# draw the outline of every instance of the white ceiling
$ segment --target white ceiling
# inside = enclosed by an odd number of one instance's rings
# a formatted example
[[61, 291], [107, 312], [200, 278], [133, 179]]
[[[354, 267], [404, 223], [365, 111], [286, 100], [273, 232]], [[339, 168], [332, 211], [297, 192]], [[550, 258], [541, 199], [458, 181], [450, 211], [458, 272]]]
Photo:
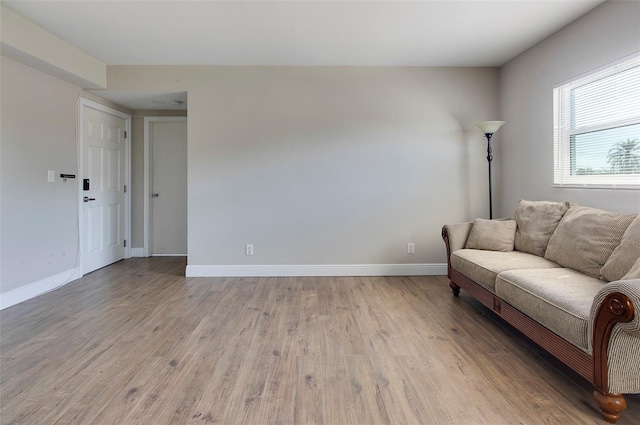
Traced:
[[45, 1], [2, 1], [5, 6], [107, 64], [114, 65], [282, 65], [391, 66], [499, 66], [605, 0], [526, 0], [354, 1], [68, 1], [49, 0]]
[[[11, 1], [1, 0], [3, 5], [108, 65], [272, 65], [295, 66], [500, 66], [606, 0], [496, 0], [352, 1], [240, 1], [167, 1], [81, 0]], [[125, 106], [129, 95], [120, 93], [111, 99]], [[133, 109], [155, 109], [148, 101], [146, 107]]]

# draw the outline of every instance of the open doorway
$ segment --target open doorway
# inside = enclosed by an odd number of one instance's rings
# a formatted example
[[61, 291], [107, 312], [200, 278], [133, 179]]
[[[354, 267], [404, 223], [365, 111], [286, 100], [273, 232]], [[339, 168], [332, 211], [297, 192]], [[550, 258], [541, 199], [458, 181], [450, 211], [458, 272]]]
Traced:
[[[129, 249], [130, 256], [139, 257], [154, 255], [186, 255], [186, 182], [186, 148], [187, 104], [188, 96], [187, 92], [146, 92], [99, 90], [86, 90], [92, 94], [119, 106], [131, 116], [130, 149], [130, 212], [128, 216], [130, 223], [130, 234]], [[181, 186], [180, 192], [183, 199], [179, 200], [180, 208], [170, 212], [174, 219], [166, 219], [162, 209], [172, 197], [170, 192]], [[178, 141], [163, 147], [162, 133], [176, 131], [181, 135], [173, 138]], [[163, 244], [162, 239], [181, 240], [182, 246]], [[160, 221], [179, 223], [177, 229], [172, 225], [154, 225]], [[155, 154], [160, 156], [154, 159], [154, 130], [156, 138], [160, 137]], [[154, 174], [166, 183], [153, 182]], [[154, 171], [154, 166], [163, 163], [159, 170]], [[161, 208], [154, 216], [154, 206]], [[167, 153], [172, 149], [178, 149], [177, 153]], [[154, 229], [159, 230], [159, 234], [153, 235]], [[163, 178], [163, 172], [167, 170], [167, 175]], [[158, 197], [152, 197], [152, 193], [157, 193]], [[154, 240], [161, 245], [153, 245]], [[168, 134], [169, 140], [173, 137]]]
[[145, 131], [145, 180], [144, 187], [145, 211], [144, 256], [187, 256], [187, 117], [160, 117], [145, 117], [144, 123]]

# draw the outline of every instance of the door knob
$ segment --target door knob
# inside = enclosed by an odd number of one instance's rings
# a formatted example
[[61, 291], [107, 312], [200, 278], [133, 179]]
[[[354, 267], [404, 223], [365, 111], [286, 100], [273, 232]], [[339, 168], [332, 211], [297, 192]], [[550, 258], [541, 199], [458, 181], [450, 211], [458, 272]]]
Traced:
[[152, 197], [156, 198], [159, 197], [159, 193], [154, 193], [153, 192]]
[[95, 201], [95, 198], [90, 198], [86, 196], [85, 196], [83, 200], [84, 200], [85, 203], [91, 201]]

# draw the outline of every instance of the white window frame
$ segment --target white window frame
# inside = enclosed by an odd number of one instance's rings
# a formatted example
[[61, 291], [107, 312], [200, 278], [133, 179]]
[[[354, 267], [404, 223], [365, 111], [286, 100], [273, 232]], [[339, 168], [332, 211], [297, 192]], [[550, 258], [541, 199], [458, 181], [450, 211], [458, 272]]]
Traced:
[[640, 65], [640, 53], [625, 58], [613, 64], [608, 65], [582, 76], [556, 86], [553, 91], [554, 151], [554, 187], [563, 187], [640, 189], [640, 174], [612, 175], [571, 175], [571, 136], [614, 128], [627, 125], [640, 124], [640, 109], [637, 115], [629, 119], [613, 121], [604, 124], [589, 126], [585, 126], [575, 129], [571, 128], [571, 122], [561, 122], [563, 117], [570, 117], [571, 102], [569, 100], [573, 89], [603, 78], [608, 77]]

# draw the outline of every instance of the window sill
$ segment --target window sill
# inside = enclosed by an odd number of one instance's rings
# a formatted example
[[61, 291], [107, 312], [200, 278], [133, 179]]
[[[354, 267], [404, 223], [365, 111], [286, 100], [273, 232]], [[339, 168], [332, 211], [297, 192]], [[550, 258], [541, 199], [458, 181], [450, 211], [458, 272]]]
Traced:
[[626, 184], [589, 184], [571, 183], [569, 184], [552, 184], [551, 186], [552, 188], [571, 189], [586, 189], [625, 190], [640, 190], [640, 185]]

